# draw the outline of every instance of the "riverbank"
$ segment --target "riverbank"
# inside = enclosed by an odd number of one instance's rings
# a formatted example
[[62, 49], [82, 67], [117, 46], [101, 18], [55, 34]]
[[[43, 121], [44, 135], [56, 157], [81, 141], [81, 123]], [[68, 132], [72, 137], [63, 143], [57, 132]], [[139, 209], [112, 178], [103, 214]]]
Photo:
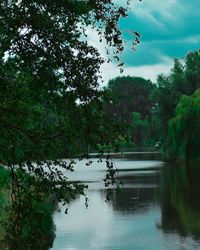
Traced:
[[[27, 185], [25, 192], [14, 193], [13, 188], [12, 190], [13, 180], [11, 177], [11, 173], [8, 169], [0, 168], [0, 222], [1, 220], [0, 229], [0, 235], [1, 249], [11, 249], [9, 250], [18, 249], [22, 250], [33, 249], [38, 249], [45, 250], [49, 249], [52, 245], [55, 235], [55, 228], [52, 217], [53, 213], [55, 210], [55, 197], [43, 194], [34, 194], [33, 187], [29, 186], [27, 181], [26, 185]], [[26, 180], [28, 180], [28, 174], [26, 174]], [[29, 202], [30, 195], [32, 200]], [[13, 248], [14, 245], [17, 248]]]

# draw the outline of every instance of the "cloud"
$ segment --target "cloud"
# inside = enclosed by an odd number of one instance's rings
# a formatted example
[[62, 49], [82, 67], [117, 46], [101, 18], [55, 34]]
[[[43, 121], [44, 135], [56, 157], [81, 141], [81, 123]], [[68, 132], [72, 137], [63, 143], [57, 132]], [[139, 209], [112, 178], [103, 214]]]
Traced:
[[124, 70], [122, 74], [120, 74], [119, 69], [116, 65], [116, 64], [111, 63], [102, 65], [101, 69], [102, 71], [102, 76], [104, 81], [102, 84], [102, 86], [108, 85], [107, 84], [109, 80], [119, 76], [127, 76], [127, 75], [131, 76], [135, 76], [142, 77], [146, 79], [150, 79], [151, 81], [155, 83], [158, 75], [161, 74], [168, 74], [173, 65], [173, 60], [170, 61], [167, 62], [169, 63], [161, 63], [150, 65], [134, 66], [128, 67], [124, 67]]
[[[193, 51], [199, 48], [200, 40], [200, 31], [199, 26], [200, 20], [199, 9], [200, 5], [199, 1], [195, 0], [170, 0], [163, 1], [159, 0], [142, 0], [142, 2], [135, 0], [131, 0], [131, 9], [128, 17], [120, 20], [120, 28], [123, 32], [123, 36], [126, 42], [125, 50], [122, 56], [125, 66], [123, 75], [141, 76], [155, 81], [158, 74], [163, 73], [168, 73], [173, 65], [173, 58], [183, 58], [189, 51]], [[96, 31], [90, 29], [88, 32], [88, 38], [89, 44], [97, 48], [101, 55], [105, 58], [107, 58], [105, 48], [106, 44], [104, 40], [102, 43], [97, 42], [99, 39]], [[110, 79], [120, 75], [119, 70], [113, 62], [109, 64], [105, 64], [101, 67], [105, 86], [109, 79]], [[125, 30], [137, 30], [142, 35], [141, 40], [141, 44], [137, 47], [135, 53], [131, 49], [131, 38], [128, 32], [126, 34]], [[120, 5], [127, 1], [115, 0], [116, 3]]]
[[[168, 22], [180, 21], [181, 17], [187, 13], [187, 9], [184, 4], [180, 3], [184, 0], [168, 0], [164, 1], [158, 0], [144, 0], [140, 1], [135, 0], [131, 0], [130, 3], [130, 10], [128, 14], [133, 13], [136, 18], [142, 21], [144, 20], [150, 24], [155, 25], [163, 29], [165, 21], [166, 22], [170, 23]], [[117, 0], [115, 1], [118, 5], [122, 5], [122, 1], [121, 0]], [[195, 1], [197, 0], [193, 0], [191, 1]]]
[[[183, 42], [191, 44], [198, 44], [199, 46], [200, 42], [200, 34], [198, 35], [190, 36], [185, 38], [184, 40], [183, 38]], [[180, 40], [179, 42], [181, 42]]]
[[174, 20], [177, 19], [177, 16], [181, 16], [185, 10], [183, 6], [180, 4], [178, 0], [169, 0], [165, 1], [157, 0], [144, 0], [140, 2], [136, 1], [131, 1], [131, 9], [135, 10], [134, 12], [136, 16], [140, 17], [141, 18], [146, 18], [152, 20], [156, 20], [160, 17], [164, 19], [170, 20]]
[[89, 45], [95, 47], [103, 58], [106, 59], [107, 57], [105, 47], [106, 47], [106, 43], [105, 39], [102, 39], [102, 42], [100, 42], [100, 36], [99, 36], [97, 31], [91, 27], [87, 27], [86, 31], [87, 37], [88, 46]]
[[[133, 29], [139, 31], [142, 35], [144, 41], [159, 39], [183, 38], [189, 36], [196, 35], [200, 33], [199, 24], [200, 20], [199, 11], [200, 3], [196, 0], [190, 0], [189, 2], [186, 0], [168, 0], [164, 1], [160, 0], [142, 0], [141, 2], [136, 0], [132, 0], [129, 15], [125, 20], [121, 20], [121, 29]], [[122, 4], [122, 1], [118, 0], [118, 4]], [[125, 38], [128, 39], [128, 36]]]

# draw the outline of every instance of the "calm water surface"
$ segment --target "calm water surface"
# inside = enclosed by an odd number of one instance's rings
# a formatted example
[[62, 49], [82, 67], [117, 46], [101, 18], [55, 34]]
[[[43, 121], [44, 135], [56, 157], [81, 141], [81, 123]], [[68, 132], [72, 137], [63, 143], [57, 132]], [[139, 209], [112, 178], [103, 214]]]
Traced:
[[119, 192], [114, 191], [110, 202], [105, 202], [106, 191], [102, 181], [105, 175], [105, 162], [99, 163], [95, 159], [92, 166], [87, 166], [82, 162], [78, 162], [75, 172], [68, 174], [70, 180], [80, 180], [90, 185], [87, 193], [89, 200], [89, 208], [84, 207], [85, 200], [84, 197], [79, 197], [70, 203], [68, 215], [64, 215], [64, 209], [60, 207], [61, 212], [54, 213], [54, 221], [56, 225], [56, 236], [52, 250], [161, 250], [181, 250], [200, 249], [200, 173], [189, 174], [182, 168], [177, 168], [174, 166], [166, 166], [162, 161], [156, 160], [138, 160], [134, 159], [128, 158], [114, 160], [116, 167], [120, 170], [118, 178], [122, 180], [124, 184], [123, 190]]

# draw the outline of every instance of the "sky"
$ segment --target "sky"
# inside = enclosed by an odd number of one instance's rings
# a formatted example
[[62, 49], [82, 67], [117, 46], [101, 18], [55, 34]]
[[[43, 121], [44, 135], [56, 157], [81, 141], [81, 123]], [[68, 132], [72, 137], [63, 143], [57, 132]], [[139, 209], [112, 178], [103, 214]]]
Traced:
[[[131, 0], [130, 9], [128, 17], [120, 21], [120, 28], [122, 31], [129, 30], [135, 30], [141, 34], [141, 44], [137, 47], [135, 53], [131, 48], [131, 38], [127, 31], [122, 33], [125, 41], [125, 50], [122, 56], [122, 58], [125, 64], [123, 74], [119, 74], [119, 69], [114, 62], [102, 65], [102, 74], [104, 81], [103, 85], [106, 85], [110, 79], [114, 78], [120, 75], [140, 76], [155, 82], [158, 74], [168, 74], [173, 65], [174, 58], [183, 58], [189, 51], [193, 51], [200, 48], [200, 0], [141, 0]], [[98, 43], [98, 37], [94, 30], [90, 30], [88, 31], [90, 43], [94, 46], [96, 46], [103, 57], [105, 56], [104, 43]], [[124, 0], [116, 0], [116, 3], [123, 4]]]

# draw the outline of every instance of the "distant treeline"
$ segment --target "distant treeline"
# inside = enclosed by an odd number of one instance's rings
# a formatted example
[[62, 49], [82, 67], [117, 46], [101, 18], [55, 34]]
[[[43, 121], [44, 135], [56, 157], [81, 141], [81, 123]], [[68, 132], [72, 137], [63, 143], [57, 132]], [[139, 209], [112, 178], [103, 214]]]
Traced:
[[123, 133], [118, 137], [119, 143], [122, 147], [144, 148], [161, 149], [164, 154], [166, 159], [186, 161], [193, 159], [197, 159], [200, 154], [200, 64], [200, 50], [187, 54], [184, 60], [175, 59], [173, 67], [169, 75], [159, 75], [155, 84], [148, 80], [138, 77], [118, 77], [109, 81], [108, 86], [104, 89], [109, 97], [104, 104], [104, 109], [106, 113], [114, 119], [121, 123], [124, 129]]

